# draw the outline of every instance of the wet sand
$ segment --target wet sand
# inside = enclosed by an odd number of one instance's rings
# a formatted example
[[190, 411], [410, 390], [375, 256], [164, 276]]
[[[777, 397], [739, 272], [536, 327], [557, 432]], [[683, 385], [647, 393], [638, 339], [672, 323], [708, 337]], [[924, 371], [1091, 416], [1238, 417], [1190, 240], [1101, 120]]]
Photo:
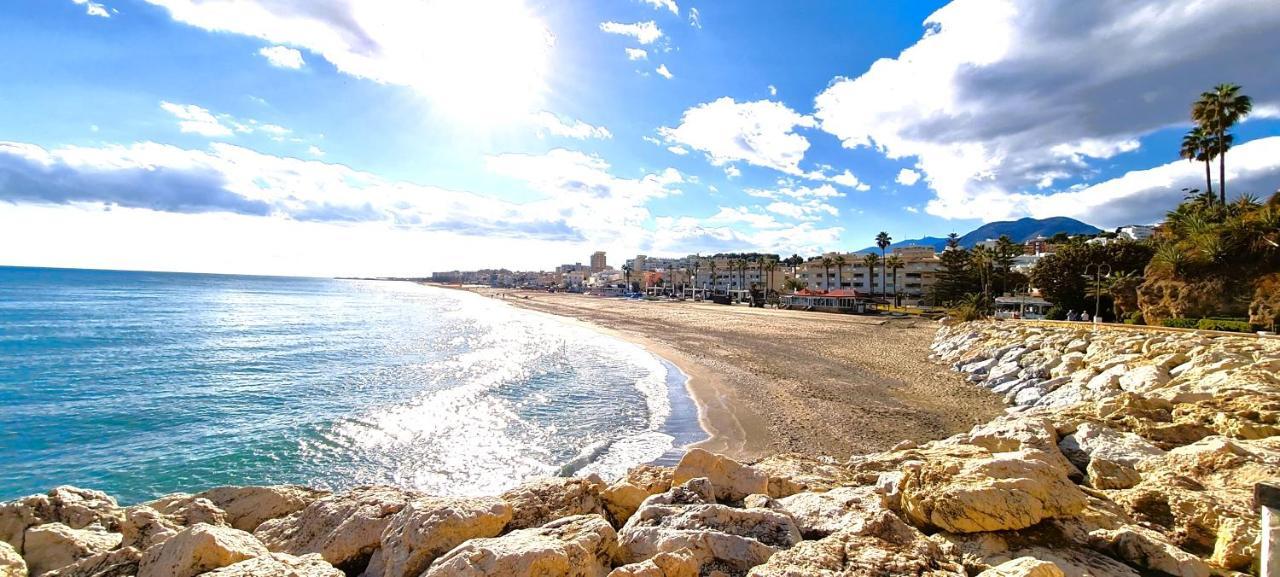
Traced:
[[697, 446], [749, 461], [778, 452], [798, 452], [839, 457], [887, 449], [905, 439], [921, 442], [962, 432], [1003, 412], [999, 397], [970, 384], [956, 374], [927, 360], [928, 349], [938, 325], [932, 321], [765, 309], [686, 302], [649, 302], [556, 293], [470, 289], [530, 310], [576, 319], [620, 338], [628, 339], [671, 361], [690, 377], [688, 388], [698, 406], [701, 424], [711, 437]]

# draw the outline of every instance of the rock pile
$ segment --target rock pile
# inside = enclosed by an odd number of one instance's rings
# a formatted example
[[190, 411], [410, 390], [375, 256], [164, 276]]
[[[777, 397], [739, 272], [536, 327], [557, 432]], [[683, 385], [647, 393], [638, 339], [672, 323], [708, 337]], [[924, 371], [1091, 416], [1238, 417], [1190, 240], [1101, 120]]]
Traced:
[[538, 480], [493, 498], [449, 498], [389, 487], [362, 487], [335, 494], [290, 486], [221, 488], [123, 507], [104, 493], [64, 487], [0, 505], [0, 577], [146, 577], [159, 576], [366, 577], [527, 576], [619, 577], [931, 575], [936, 576], [1028, 577], [1173, 575], [1191, 577], [1257, 570], [1258, 520], [1249, 502], [1253, 482], [1280, 478], [1280, 356], [1276, 343], [1251, 339], [1034, 328], [1015, 324], [967, 324], [941, 330], [934, 348], [936, 355], [1016, 403], [1007, 415], [951, 438], [838, 460], [786, 453], [749, 465], [694, 448], [673, 468], [642, 465], [610, 483], [596, 476]]

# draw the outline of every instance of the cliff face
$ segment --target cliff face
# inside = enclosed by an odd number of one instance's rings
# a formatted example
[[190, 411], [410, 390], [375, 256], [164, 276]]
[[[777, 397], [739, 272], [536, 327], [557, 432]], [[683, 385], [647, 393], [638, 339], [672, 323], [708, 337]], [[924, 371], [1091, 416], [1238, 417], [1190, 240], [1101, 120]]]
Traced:
[[972, 323], [941, 329], [934, 345], [935, 358], [967, 373], [975, 384], [1003, 392], [1013, 405], [1007, 415], [950, 438], [837, 461], [814, 456], [778, 455], [750, 465], [694, 449], [674, 468], [639, 466], [612, 483], [596, 477], [540, 480], [492, 498], [442, 498], [390, 487], [363, 487], [336, 494], [296, 487], [227, 487], [123, 508], [103, 493], [66, 487], [0, 505], [0, 576], [366, 576], [371, 577], [520, 576], [644, 577], [853, 575], [1026, 576], [1166, 574], [1199, 577], [1223, 570], [1256, 571], [1258, 520], [1249, 503], [1254, 482], [1280, 477], [1280, 343], [1261, 339]]

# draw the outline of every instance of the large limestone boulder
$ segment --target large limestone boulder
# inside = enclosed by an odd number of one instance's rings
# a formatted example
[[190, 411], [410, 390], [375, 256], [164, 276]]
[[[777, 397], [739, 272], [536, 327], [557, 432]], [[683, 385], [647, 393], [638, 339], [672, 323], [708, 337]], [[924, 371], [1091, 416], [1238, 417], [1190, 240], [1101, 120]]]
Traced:
[[652, 495], [662, 493], [670, 489], [673, 469], [649, 465], [640, 465], [629, 470], [625, 477], [610, 485], [602, 494], [608, 516], [615, 527], [621, 527], [631, 517], [645, 499]]
[[250, 534], [233, 528], [199, 523], [183, 530], [164, 542], [145, 551], [138, 568], [137, 577], [190, 577], [245, 560], [269, 554], [267, 548]]
[[768, 477], [765, 473], [750, 466], [744, 465], [726, 457], [695, 448], [688, 451], [679, 462], [673, 474], [672, 485], [680, 485], [691, 479], [707, 478], [715, 489], [717, 501], [738, 502], [750, 494], [766, 494], [768, 490]]
[[1047, 518], [1070, 516], [1083, 509], [1085, 502], [1084, 494], [1066, 477], [1065, 473], [1036, 451], [1025, 450], [1008, 453], [965, 453], [950, 455], [935, 453], [923, 462], [911, 462], [904, 465], [899, 486], [900, 497], [898, 505], [906, 518], [915, 525], [955, 532], [994, 531], [1029, 527]]
[[470, 539], [494, 537], [500, 534], [512, 518], [512, 507], [504, 501], [496, 498], [425, 498], [409, 502], [399, 513], [392, 517], [381, 538], [381, 547], [365, 574], [387, 577], [418, 577], [438, 557]]
[[115, 499], [102, 492], [61, 485], [45, 494], [34, 495], [0, 504], [0, 540], [6, 541], [18, 551], [22, 551], [24, 534], [28, 528], [45, 523], [60, 523], [73, 529], [80, 529], [96, 524], [108, 531], [116, 530], [123, 515]]
[[226, 566], [204, 574], [208, 577], [345, 577], [345, 574], [328, 563], [318, 553], [297, 557], [282, 553], [271, 553]]
[[163, 542], [182, 530], [183, 526], [171, 518], [146, 505], [139, 505], [125, 509], [124, 520], [119, 527], [123, 537], [122, 546], [129, 547], [136, 547], [141, 550], [145, 550], [153, 545]]
[[750, 569], [749, 577], [841, 577], [859, 575], [926, 575], [934, 577], [965, 577], [964, 568], [944, 554], [941, 548], [892, 513], [886, 511], [878, 514], [867, 523], [859, 527], [840, 531], [816, 541], [805, 541], [789, 549], [775, 554], [765, 563]]
[[1053, 562], [1041, 560], [1028, 556], [1011, 560], [979, 573], [977, 577], [1064, 577], [1063, 571]]
[[27, 567], [25, 562], [15, 549], [11, 545], [4, 541], [0, 541], [0, 577], [28, 577], [28, 572]]
[[687, 548], [705, 565], [721, 566], [740, 572], [762, 563], [778, 551], [796, 545], [802, 537], [794, 521], [787, 514], [761, 508], [741, 509], [706, 502], [695, 494], [699, 480], [693, 480], [684, 486], [650, 498], [619, 533], [620, 555], [623, 562], [638, 563], [662, 553], [670, 553]]
[[641, 562], [621, 566], [609, 573], [607, 577], [699, 577], [702, 561], [691, 551], [687, 549], [681, 549], [675, 552], [665, 553], [660, 553], [651, 558]]
[[43, 577], [131, 577], [137, 574], [142, 555], [141, 551], [134, 547], [124, 547], [101, 552], [56, 570], [45, 573]]
[[779, 498], [806, 491], [824, 491], [848, 482], [850, 478], [849, 472], [841, 465], [827, 457], [814, 457], [793, 453], [772, 455], [751, 466], [768, 477], [767, 493], [770, 497]]
[[27, 530], [24, 539], [23, 555], [29, 571], [33, 575], [37, 575], [72, 564], [79, 560], [114, 548], [120, 544], [121, 534], [108, 532], [99, 525], [91, 525], [82, 529], [75, 529], [58, 522], [38, 525]]
[[1163, 450], [1136, 434], [1116, 431], [1107, 427], [1089, 423], [1082, 423], [1073, 434], [1064, 437], [1059, 445], [1063, 453], [1074, 465], [1087, 472], [1090, 486], [1100, 489], [1124, 489], [1137, 484], [1141, 480], [1136, 467], [1145, 460], [1159, 457], [1165, 454]]
[[253, 534], [272, 551], [288, 553], [297, 557], [317, 552], [328, 562], [341, 569], [354, 573], [362, 572], [381, 545], [382, 535], [393, 517], [403, 509], [409, 501], [423, 497], [423, 495], [391, 487], [368, 486], [316, 500], [302, 509], [282, 518], [272, 519], [261, 523]]
[[605, 500], [603, 496], [607, 486], [598, 475], [593, 474], [586, 477], [560, 478], [547, 478], [530, 481], [502, 494], [501, 498], [511, 505], [512, 518], [506, 529], [512, 530], [537, 527], [562, 517], [605, 513]]
[[885, 509], [881, 495], [871, 486], [840, 487], [824, 492], [809, 492], [799, 493], [780, 499], [773, 505], [776, 509], [789, 515], [794, 519], [802, 535], [807, 539], [818, 539], [844, 529], [857, 528], [874, 518]]
[[231, 486], [214, 488], [194, 495], [195, 499], [206, 499], [225, 512], [226, 522], [236, 529], [252, 532], [264, 521], [289, 515], [330, 494], [330, 492], [291, 485], [278, 486]]
[[617, 535], [606, 519], [599, 515], [580, 515], [562, 518], [535, 528], [516, 530], [501, 537], [469, 540], [435, 561], [423, 577], [604, 577], [610, 572], [617, 553]]

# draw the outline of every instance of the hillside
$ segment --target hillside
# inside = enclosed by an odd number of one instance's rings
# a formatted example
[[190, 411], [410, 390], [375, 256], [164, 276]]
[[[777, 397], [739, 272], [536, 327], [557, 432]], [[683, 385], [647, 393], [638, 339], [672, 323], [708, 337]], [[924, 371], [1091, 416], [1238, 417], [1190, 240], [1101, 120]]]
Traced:
[[[998, 238], [1002, 235], [1008, 235], [1013, 241], [1021, 243], [1039, 236], [1050, 237], [1060, 232], [1071, 235], [1084, 234], [1096, 234], [1103, 231], [1091, 225], [1068, 217], [1052, 217], [1044, 219], [1025, 218], [1014, 221], [998, 221], [985, 224], [974, 230], [961, 236], [959, 240], [962, 247], [969, 248], [984, 240]], [[946, 237], [923, 237], [916, 239], [909, 239], [893, 243], [889, 249], [905, 246], [932, 246], [941, 251], [946, 245]], [[877, 247], [872, 246], [858, 252], [878, 251]]]

